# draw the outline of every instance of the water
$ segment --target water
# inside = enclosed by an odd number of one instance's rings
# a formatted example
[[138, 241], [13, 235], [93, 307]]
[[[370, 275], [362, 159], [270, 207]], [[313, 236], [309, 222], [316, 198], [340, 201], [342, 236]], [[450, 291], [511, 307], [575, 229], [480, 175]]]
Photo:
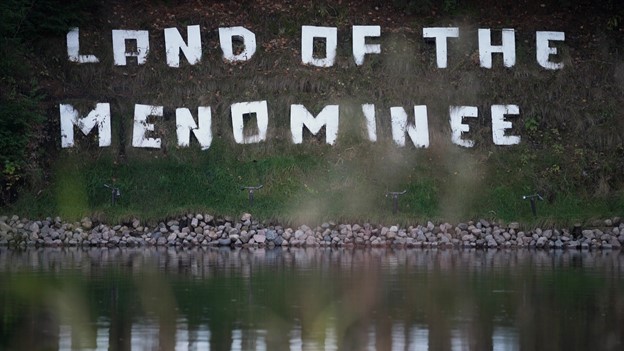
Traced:
[[227, 249], [32, 249], [15, 252], [0, 247], [0, 350], [521, 350], [624, 350], [624, 255], [618, 252], [542, 251], [494, 251], [350, 249], [231, 250]]

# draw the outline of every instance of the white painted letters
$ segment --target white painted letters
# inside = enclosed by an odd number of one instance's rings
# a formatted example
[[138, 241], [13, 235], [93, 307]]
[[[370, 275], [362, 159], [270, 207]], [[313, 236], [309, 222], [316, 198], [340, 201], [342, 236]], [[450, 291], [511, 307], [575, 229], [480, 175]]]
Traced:
[[[337, 39], [337, 28], [333, 27], [302, 26], [301, 52], [303, 64], [308, 64], [319, 67], [329, 67], [333, 66], [336, 57]], [[313, 58], [314, 46], [314, 38], [325, 38], [325, 58]]]
[[366, 119], [367, 132], [369, 140], [372, 142], [376, 142], [377, 140], [376, 124], [375, 113], [375, 104], [361, 104], [362, 111]]
[[[220, 46], [223, 52], [224, 59], [231, 62], [244, 61], [250, 60], [256, 51], [256, 38], [254, 33], [243, 27], [238, 26], [234, 27], [219, 28], [219, 34]], [[234, 53], [233, 40], [236, 37], [242, 39], [244, 46], [244, 50], [237, 54]]]
[[185, 108], [176, 108], [176, 132], [178, 140], [178, 145], [181, 147], [188, 147], [190, 144], [190, 132], [192, 131], [200, 145], [202, 150], [206, 150], [210, 147], [212, 140], [211, 121], [212, 123], [211, 112], [211, 108], [209, 107], [200, 106], [198, 109], [198, 124], [196, 124], [189, 109]]
[[423, 38], [435, 38], [436, 48], [436, 60], [438, 68], [446, 68], [448, 56], [447, 51], [447, 38], [455, 38], [459, 37], [459, 28], [455, 27], [434, 27], [432, 28], [423, 28]]
[[66, 38], [67, 46], [67, 52], [69, 61], [73, 62], [82, 63], [98, 63], [99, 59], [94, 55], [80, 55], [79, 34], [79, 28], [75, 27], [70, 30], [67, 34]]
[[185, 43], [177, 28], [167, 28], [164, 30], [166, 57], [167, 65], [171, 67], [179, 67], [180, 63], [180, 52], [182, 52], [191, 66], [201, 61], [202, 53], [200, 27], [199, 25], [194, 25], [192, 26], [187, 26], [187, 30], [188, 44]]
[[564, 62], [553, 62], [549, 60], [550, 55], [554, 55], [557, 54], [557, 48], [552, 47], [548, 46], [550, 41], [565, 41], [565, 32], [536, 31], [536, 54], [537, 62], [543, 67], [550, 70], [558, 70], [564, 67]]
[[[268, 110], [266, 101], [256, 101], [252, 102], [248, 102], [236, 103], [231, 105], [231, 114], [233, 131], [235, 142], [239, 144], [245, 144], [258, 143], [266, 140], [268, 124]], [[244, 115], [255, 115], [258, 129], [258, 134], [249, 136], [244, 136]]]
[[[114, 64], [120, 66], [126, 66], [126, 57], [136, 57], [139, 65], [145, 64], [149, 48], [149, 33], [145, 30], [112, 30], [113, 55], [114, 59]], [[136, 40], [136, 51], [130, 52], [126, 50], [126, 40]]]
[[380, 44], [366, 44], [365, 40], [367, 36], [368, 37], [379, 37], [381, 33], [381, 26], [355, 26], [355, 24], [352, 28], [352, 45], [353, 55], [356, 65], [362, 65], [364, 61], [364, 54], [377, 54], [381, 53], [381, 48]]
[[502, 45], [496, 46], [491, 44], [491, 29], [478, 29], [479, 54], [481, 67], [488, 68], [492, 68], [492, 53], [503, 53], [503, 63], [505, 67], [510, 67], [514, 66], [516, 61], [515, 44], [515, 33], [514, 29], [508, 29], [506, 28], [501, 30], [502, 38]]
[[454, 144], [469, 148], [474, 147], [474, 141], [470, 140], [462, 139], [462, 132], [469, 132], [469, 125], [462, 123], [464, 117], [471, 117], [473, 118], [478, 117], [478, 111], [477, 107], [471, 106], [452, 106], [449, 108], [451, 131], [452, 129], [452, 141]]
[[146, 148], [161, 148], [161, 138], [147, 138], [145, 134], [149, 131], [154, 131], [155, 127], [154, 124], [147, 122], [147, 118], [151, 116], [162, 117], [163, 115], [163, 106], [157, 106], [137, 104], [135, 106], [133, 130], [132, 145], [133, 147]]
[[408, 123], [408, 117], [407, 113], [403, 107], [391, 107], [392, 131], [393, 140], [397, 145], [402, 147], [405, 146], [405, 137], [406, 131], [416, 148], [427, 148], [429, 145], [429, 137], [427, 113], [427, 107], [424, 105], [418, 105], [414, 107], [415, 122], [413, 126]]
[[97, 103], [95, 109], [89, 112], [86, 117], [80, 118], [79, 113], [72, 105], [66, 104], [60, 104], [61, 145], [64, 148], [74, 147], [74, 132], [73, 127], [77, 126], [85, 136], [97, 125], [98, 131], [99, 147], [107, 147], [111, 145], [111, 122], [110, 105], [107, 103]]
[[516, 105], [492, 105], [491, 109], [492, 131], [493, 141], [495, 145], [514, 145], [520, 143], [520, 136], [505, 136], [505, 130], [512, 128], [512, 123], [504, 119], [507, 114], [519, 114], [519, 107]]
[[302, 105], [294, 104], [291, 107], [291, 131], [293, 143], [300, 144], [303, 142], [303, 126], [307, 127], [310, 132], [315, 136], [325, 125], [326, 143], [332, 145], [335, 143], [337, 137], [339, 124], [339, 105], [329, 105], [324, 107], [322, 111], [318, 114], [316, 118]]

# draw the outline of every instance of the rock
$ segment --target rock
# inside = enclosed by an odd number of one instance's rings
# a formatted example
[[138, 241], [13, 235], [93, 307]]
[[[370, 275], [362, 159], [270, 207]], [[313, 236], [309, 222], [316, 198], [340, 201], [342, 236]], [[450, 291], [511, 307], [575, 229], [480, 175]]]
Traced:
[[417, 235], [416, 240], [420, 242], [424, 242], [428, 240], [427, 239], [423, 232], [421, 231], [419, 231]]
[[582, 232], [581, 233], [584, 238], [588, 240], [594, 239], [595, 237], [593, 230], [592, 230], [586, 229], [588, 230], [582, 230]]
[[248, 213], [244, 213], [241, 217], [241, 222], [250, 221], [251, 221], [252, 217], [252, 215]]
[[31, 232], [38, 233], [40, 229], [38, 224], [37, 222], [33, 222], [30, 226], [29, 229]]
[[233, 243], [232, 242], [230, 238], [227, 238], [223, 239], [219, 239], [218, 242], [219, 246], [229, 246]]
[[272, 242], [276, 240], [278, 236], [276, 231], [274, 230], [267, 230], [266, 233], [266, 240]]
[[612, 237], [609, 241], [609, 242], [612, 246], [612, 247], [617, 249], [621, 248], [621, 244], [619, 240], [615, 237]]
[[291, 231], [289, 229], [287, 230], [282, 234], [282, 238], [286, 241], [290, 240], [290, 239], [292, 235]]
[[431, 221], [428, 221], [427, 224], [427, 231], [434, 231], [432, 230], [436, 227], [435, 226]]
[[91, 229], [93, 224], [90, 218], [86, 217], [84, 217], [81, 221], [81, 225], [83, 228], [88, 230]]
[[508, 228], [511, 229], [517, 230], [521, 227], [520, 226], [518, 222], [511, 222], [510, 224], [509, 222]]
[[0, 221], [0, 232], [5, 234], [11, 231], [13, 231], [12, 230], [11, 226], [10, 226], [3, 221]]
[[299, 229], [300, 230], [295, 231], [294, 236], [295, 239], [300, 240], [304, 240], [305, 232], [303, 230]]
[[315, 246], [316, 244], [316, 239], [312, 236], [308, 236], [305, 241], [306, 246]]
[[579, 247], [579, 245], [580, 245], [578, 241], [574, 240], [568, 242], [568, 247], [575, 248]]
[[557, 249], [561, 249], [563, 246], [563, 242], [561, 240], [557, 239], [554, 244], [554, 247]]
[[502, 235], [505, 241], [509, 241], [512, 237], [510, 233], [508, 232], [503, 232]]
[[253, 236], [254, 241], [261, 244], [266, 242], [266, 236], [262, 234], [257, 234]]
[[472, 242], [476, 240], [476, 238], [475, 236], [471, 234], [467, 234], [462, 236], [462, 241], [465, 242]]
[[203, 219], [203, 221], [207, 224], [211, 225], [212, 223], [214, 226], [214, 216], [208, 214], [204, 214]]
[[498, 243], [494, 240], [493, 239], [489, 239], [488, 241], [487, 239], [487, 247], [492, 248], [496, 248], [498, 247]]

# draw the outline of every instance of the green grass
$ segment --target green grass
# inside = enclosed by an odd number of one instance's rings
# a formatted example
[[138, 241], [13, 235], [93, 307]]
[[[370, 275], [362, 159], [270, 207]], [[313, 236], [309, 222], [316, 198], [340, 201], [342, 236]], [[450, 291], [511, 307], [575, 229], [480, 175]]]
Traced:
[[[522, 221], [528, 224], [546, 224], [575, 222], [621, 214], [624, 203], [622, 193], [611, 193], [607, 196], [597, 196], [574, 189], [557, 190], [553, 196], [537, 203], [539, 216], [533, 218], [528, 200], [522, 200], [522, 196], [540, 191], [534, 187], [540, 162], [550, 162], [550, 158], [538, 156], [534, 164], [518, 167], [524, 154], [522, 148], [501, 151], [487, 161], [481, 152], [464, 150], [456, 148], [419, 150], [407, 148], [399, 149], [390, 144], [365, 142], [333, 146], [280, 143], [241, 146], [217, 139], [209, 150], [201, 152], [194, 147], [187, 149], [171, 149], [165, 154], [161, 151], [131, 150], [127, 161], [121, 162], [110, 152], [101, 152], [95, 157], [89, 152], [64, 151], [55, 163], [53, 184], [36, 196], [28, 192], [12, 207], [3, 209], [4, 213], [16, 213], [34, 218], [59, 215], [68, 220], [77, 220], [84, 216], [92, 216], [106, 222], [121, 222], [136, 218], [152, 223], [189, 212], [199, 212], [235, 217], [247, 211], [259, 219], [290, 224], [316, 224], [327, 221], [415, 224], [428, 220], [453, 222], [484, 218], [502, 221]], [[385, 196], [386, 192], [408, 190], [399, 200], [399, 213], [392, 214], [392, 199]], [[265, 186], [256, 192], [254, 207], [249, 207], [247, 191], [241, 191], [240, 186], [259, 185]], [[103, 184], [113, 184], [120, 188], [122, 195], [115, 206], [111, 205], [110, 191]]]

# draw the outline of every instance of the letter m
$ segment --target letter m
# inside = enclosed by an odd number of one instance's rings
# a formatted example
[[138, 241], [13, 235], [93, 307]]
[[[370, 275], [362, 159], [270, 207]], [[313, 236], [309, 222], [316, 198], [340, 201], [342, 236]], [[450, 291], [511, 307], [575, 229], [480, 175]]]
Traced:
[[307, 127], [310, 132], [314, 135], [320, 132], [320, 131], [324, 125], [326, 128], [326, 143], [333, 145], [337, 138], [339, 123], [339, 105], [331, 105], [325, 106], [321, 112], [315, 117], [302, 105], [293, 104], [291, 107], [291, 132], [293, 143], [297, 144], [301, 144], [303, 140], [303, 126]]
[[88, 135], [97, 124], [98, 130], [99, 147], [106, 147], [111, 145], [111, 129], [110, 106], [108, 103], [97, 103], [95, 109], [89, 112], [86, 117], [80, 117], [78, 112], [72, 105], [66, 104], [60, 104], [61, 145], [64, 148], [74, 147], [74, 126], [78, 127], [84, 135]]

